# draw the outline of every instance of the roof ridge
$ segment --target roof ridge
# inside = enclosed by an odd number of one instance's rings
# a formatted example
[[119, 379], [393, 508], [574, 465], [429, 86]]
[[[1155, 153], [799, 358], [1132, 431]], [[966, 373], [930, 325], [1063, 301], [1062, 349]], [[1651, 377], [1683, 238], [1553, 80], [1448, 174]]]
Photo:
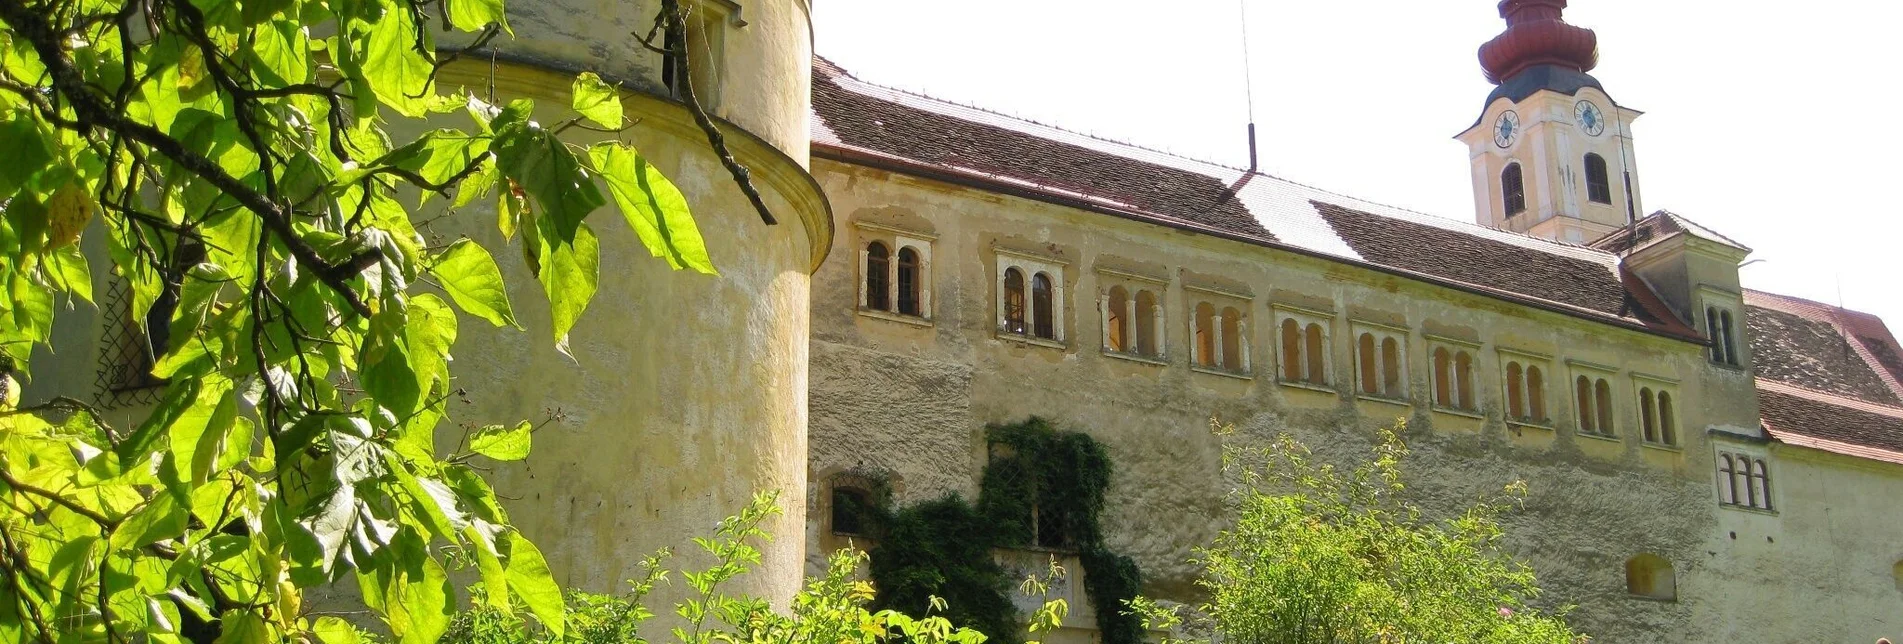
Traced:
[[1276, 175], [1185, 155], [1128, 141], [1121, 141], [1095, 134], [1086, 133], [985, 107], [934, 96], [918, 91], [894, 87], [863, 79], [829, 59], [816, 54], [814, 56], [836, 73], [834, 80], [840, 75], [859, 84], [920, 99], [971, 110], [1099, 142], [1165, 156], [1186, 162], [1205, 165], [1282, 182], [1287, 184], [1333, 197], [1353, 200], [1363, 204], [1420, 216], [1462, 227], [1495, 232], [1541, 243], [1602, 254], [1616, 259], [1617, 255], [1585, 244], [1545, 238], [1456, 218], [1442, 216], [1412, 208], [1385, 203], [1354, 196]]
[[1752, 250], [1743, 243], [1724, 234], [1712, 227], [1701, 223], [1686, 216], [1667, 209], [1660, 209], [1654, 213], [1679, 220], [1719, 238], [1718, 240], [1748, 251]]
[[1010, 114], [996, 109], [935, 96], [919, 91], [885, 85], [860, 78], [836, 63], [816, 55], [840, 75], [855, 82], [884, 90], [980, 112], [1110, 144], [1122, 146], [1175, 158], [1184, 161], [1218, 167], [1238, 172], [1249, 173], [1247, 169], [1220, 162], [1192, 157], [1181, 153], [1148, 146], [1130, 141], [1119, 140], [1096, 134], [1083, 132], [1033, 119], [1025, 116]]

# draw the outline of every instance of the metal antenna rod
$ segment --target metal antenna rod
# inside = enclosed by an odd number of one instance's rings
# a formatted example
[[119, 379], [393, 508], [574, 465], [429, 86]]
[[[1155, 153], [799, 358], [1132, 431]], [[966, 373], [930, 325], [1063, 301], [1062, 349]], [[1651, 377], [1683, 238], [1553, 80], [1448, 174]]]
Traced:
[[1252, 79], [1248, 41], [1248, 25], [1246, 7], [1247, 0], [1237, 0], [1240, 17], [1239, 21], [1241, 32], [1242, 58], [1245, 86], [1245, 97], [1248, 113], [1247, 138], [1249, 154], [1249, 162], [1248, 171], [1252, 174], [1258, 170], [1256, 127], [1254, 119]]

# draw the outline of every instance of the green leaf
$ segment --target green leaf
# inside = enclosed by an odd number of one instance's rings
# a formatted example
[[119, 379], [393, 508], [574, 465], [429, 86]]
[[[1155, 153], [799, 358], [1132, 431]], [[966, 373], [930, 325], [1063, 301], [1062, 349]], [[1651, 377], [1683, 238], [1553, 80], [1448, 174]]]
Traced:
[[361, 640], [357, 630], [350, 623], [339, 617], [331, 616], [324, 616], [317, 619], [311, 627], [311, 632], [323, 644], [360, 644]]
[[0, 163], [0, 195], [11, 194], [20, 187], [25, 185], [54, 159], [52, 146], [43, 133], [35, 124], [36, 120], [22, 111], [16, 111], [0, 122], [0, 150], [6, 150], [6, 163]]
[[466, 312], [489, 321], [496, 326], [518, 326], [499, 267], [486, 248], [475, 242], [465, 238], [452, 243], [436, 260], [431, 270], [454, 302]]
[[[248, 50], [260, 65], [257, 69], [262, 80], [274, 86], [286, 86], [307, 81], [312, 68], [308, 59], [309, 37], [298, 23], [292, 20], [281, 19], [265, 24], [261, 24], [252, 29], [254, 44]], [[247, 9], [259, 0], [246, 0]]]
[[400, 417], [409, 415], [417, 409], [425, 392], [421, 376], [412, 367], [404, 324], [406, 316], [399, 310], [386, 309], [379, 312], [371, 319], [369, 331], [357, 359], [364, 389], [379, 405]]
[[511, 428], [501, 425], [491, 425], [483, 427], [471, 438], [471, 449], [480, 454], [499, 461], [515, 461], [527, 458], [530, 454], [532, 426], [529, 422], [525, 421]]
[[451, 25], [460, 31], [479, 31], [491, 23], [498, 24], [508, 35], [514, 35], [507, 21], [502, 0], [447, 0], [446, 7]]
[[447, 392], [449, 380], [448, 364], [450, 349], [457, 337], [456, 317], [448, 305], [435, 295], [425, 293], [413, 297], [408, 304], [406, 329], [405, 333], [412, 370], [417, 376], [421, 391], [427, 394], [431, 392]]
[[[420, 544], [406, 548], [398, 548], [411, 554], [395, 564], [401, 574], [393, 578], [382, 599], [391, 629], [403, 644], [434, 644], [447, 629], [454, 612], [453, 595], [445, 570]], [[420, 542], [421, 537], [407, 536], [405, 541]]]
[[435, 92], [430, 77], [433, 71], [433, 61], [418, 49], [419, 30], [405, 4], [386, 8], [380, 20], [370, 26], [369, 33], [358, 39], [363, 76], [379, 100], [405, 116], [416, 118], [426, 115], [430, 102], [427, 97]]
[[473, 523], [463, 528], [463, 535], [472, 543], [476, 561], [485, 589], [486, 598], [492, 608], [506, 612], [512, 611], [513, 605], [510, 600], [506, 573], [493, 540], [493, 535], [486, 534], [479, 525]]
[[425, 134], [409, 144], [391, 152], [378, 161], [376, 165], [389, 165], [416, 173], [430, 184], [445, 184], [472, 163], [484, 158], [490, 147], [491, 138], [450, 129], [440, 129]]
[[598, 75], [592, 72], [584, 72], [576, 77], [572, 85], [571, 103], [574, 110], [583, 116], [604, 128], [615, 129], [621, 128], [624, 121], [623, 107], [616, 89], [603, 81]]
[[224, 613], [219, 621], [221, 632], [214, 644], [254, 644], [278, 641], [273, 629], [260, 614], [254, 611], [229, 610]]
[[567, 145], [526, 119], [526, 114], [518, 113], [519, 100], [497, 117], [496, 139], [493, 147], [503, 174], [514, 181], [539, 205], [541, 218], [553, 221], [553, 236], [564, 242], [573, 240], [579, 227], [586, 216], [606, 203], [591, 175]]
[[633, 148], [606, 141], [590, 148], [591, 162], [607, 183], [617, 205], [636, 234], [655, 257], [663, 257], [674, 269], [689, 268], [708, 275], [716, 272], [684, 196], [675, 185]]
[[174, 496], [167, 494], [159, 494], [139, 510], [128, 516], [115, 530], [109, 544], [116, 549], [140, 548], [164, 539], [173, 538], [185, 532], [187, 515], [186, 510], [178, 504]]
[[564, 605], [561, 590], [553, 578], [545, 560], [532, 543], [517, 532], [511, 531], [508, 536], [509, 554], [506, 566], [506, 574], [509, 587], [547, 629], [559, 638], [564, 634]]
[[48, 271], [58, 287], [89, 302], [93, 302], [92, 276], [86, 259], [77, 245], [68, 245], [50, 252], [43, 256]]
[[[542, 269], [539, 278], [549, 299], [554, 336], [559, 350], [568, 355], [568, 333], [586, 309], [598, 289], [599, 251], [597, 238], [585, 224], [577, 230], [573, 244], [558, 244], [551, 247], [548, 243], [552, 238], [545, 230], [542, 236]], [[547, 217], [538, 220], [538, 228], [548, 226]]]

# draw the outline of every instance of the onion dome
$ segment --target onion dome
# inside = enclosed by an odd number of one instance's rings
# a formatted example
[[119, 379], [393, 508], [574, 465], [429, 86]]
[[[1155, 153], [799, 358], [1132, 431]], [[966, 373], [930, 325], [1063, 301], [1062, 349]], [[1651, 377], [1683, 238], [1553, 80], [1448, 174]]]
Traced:
[[1479, 58], [1488, 80], [1497, 85], [1511, 79], [1521, 72], [1537, 66], [1550, 65], [1583, 73], [1595, 68], [1598, 58], [1596, 34], [1592, 30], [1568, 24], [1561, 18], [1568, 0], [1501, 0], [1499, 10], [1509, 26], [1505, 31], [1480, 47]]

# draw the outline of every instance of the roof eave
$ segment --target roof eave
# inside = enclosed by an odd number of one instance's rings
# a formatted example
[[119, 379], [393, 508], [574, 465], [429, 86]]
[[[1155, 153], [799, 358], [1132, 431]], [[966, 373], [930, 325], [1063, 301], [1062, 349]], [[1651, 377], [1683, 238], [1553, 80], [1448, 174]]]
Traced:
[[1217, 237], [1349, 265], [1486, 297], [1558, 313], [1572, 317], [1702, 346], [1709, 342], [1695, 332], [1687, 333], [1654, 327], [1622, 318], [1616, 318], [1591, 310], [1399, 268], [1382, 265], [1198, 224], [1166, 215], [1135, 209], [1120, 208], [1029, 185], [1001, 181], [985, 176], [863, 148], [815, 141], [810, 149], [814, 157], [871, 167], [1024, 198]]

